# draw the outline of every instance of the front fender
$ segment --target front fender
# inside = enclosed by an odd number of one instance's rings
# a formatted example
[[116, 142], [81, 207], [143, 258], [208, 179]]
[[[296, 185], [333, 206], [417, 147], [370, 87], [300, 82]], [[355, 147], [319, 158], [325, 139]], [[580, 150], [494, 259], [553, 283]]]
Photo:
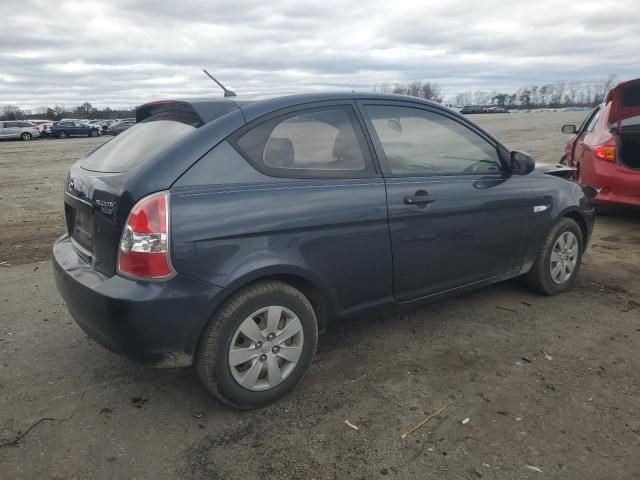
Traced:
[[561, 218], [568, 217], [575, 219], [580, 225], [584, 232], [585, 248], [589, 241], [593, 228], [595, 216], [595, 209], [591, 192], [587, 187], [582, 187], [573, 181], [541, 173], [531, 179], [531, 184], [534, 200], [534, 207], [544, 208], [544, 210], [534, 211], [532, 236], [521, 272], [524, 273], [528, 272], [535, 262], [545, 240], [552, 228]]

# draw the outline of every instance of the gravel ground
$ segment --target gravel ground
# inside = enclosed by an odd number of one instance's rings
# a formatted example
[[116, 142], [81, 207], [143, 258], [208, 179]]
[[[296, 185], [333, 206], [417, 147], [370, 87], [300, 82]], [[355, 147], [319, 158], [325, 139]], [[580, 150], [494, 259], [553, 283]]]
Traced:
[[[609, 209], [600, 217], [575, 290], [562, 296], [549, 298], [532, 294], [518, 281], [505, 282], [397, 316], [361, 323], [321, 336], [316, 362], [302, 384], [283, 401], [258, 411], [238, 412], [220, 405], [205, 392], [192, 369], [160, 370], [134, 365], [95, 344], [72, 322], [53, 284], [49, 260], [51, 243], [63, 226], [62, 189], [68, 165], [106, 139], [84, 139], [0, 142], [0, 474], [1, 479], [224, 478], [262, 479], [483, 478], [640, 479], [640, 210]], [[578, 123], [585, 113], [536, 113], [476, 116], [476, 120], [513, 147], [531, 152], [541, 161], [554, 162], [560, 157], [565, 139], [558, 130], [563, 123]], [[403, 440], [400, 435], [448, 402], [447, 409]], [[346, 420], [359, 427], [357, 431], [344, 424]]]

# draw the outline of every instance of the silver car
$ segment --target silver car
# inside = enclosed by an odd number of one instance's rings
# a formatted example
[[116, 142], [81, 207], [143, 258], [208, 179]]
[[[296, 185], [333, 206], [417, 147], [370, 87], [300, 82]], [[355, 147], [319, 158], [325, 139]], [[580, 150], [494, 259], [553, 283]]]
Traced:
[[0, 139], [21, 139], [26, 141], [40, 136], [40, 132], [37, 126], [27, 121], [0, 121]]

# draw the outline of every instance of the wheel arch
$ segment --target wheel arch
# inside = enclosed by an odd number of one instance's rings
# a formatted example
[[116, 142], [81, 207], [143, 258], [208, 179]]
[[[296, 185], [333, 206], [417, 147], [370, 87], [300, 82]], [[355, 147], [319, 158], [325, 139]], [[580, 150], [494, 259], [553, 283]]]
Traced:
[[[209, 321], [213, 320], [226, 301], [239, 291], [255, 283], [272, 280], [284, 282], [299, 290], [310, 302], [316, 315], [319, 333], [324, 332], [335, 313], [334, 304], [328, 289], [322, 281], [309, 272], [299, 267], [284, 265], [274, 265], [260, 269], [255, 270], [235, 279], [224, 287], [225, 296], [218, 303], [212, 313]], [[200, 334], [205, 331], [206, 323]]]
[[572, 208], [565, 211], [560, 215], [558, 217], [554, 223], [554, 225], [563, 218], [569, 218], [575, 221], [579, 226], [581, 230], [583, 237], [583, 242], [585, 246], [589, 238], [589, 229], [587, 225], [587, 222], [583, 214], [576, 208]]

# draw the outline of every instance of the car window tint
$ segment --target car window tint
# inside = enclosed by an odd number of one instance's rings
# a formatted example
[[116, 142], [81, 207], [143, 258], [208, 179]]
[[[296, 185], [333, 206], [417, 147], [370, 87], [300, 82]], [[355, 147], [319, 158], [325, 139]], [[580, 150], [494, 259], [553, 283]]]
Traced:
[[331, 107], [296, 112], [267, 120], [243, 134], [237, 139], [236, 144], [240, 151], [255, 164], [266, 169], [275, 174], [282, 173], [293, 176], [303, 175], [329, 174], [333, 173], [339, 176], [346, 172], [366, 172], [369, 166], [366, 154], [366, 144], [352, 109], [348, 107]]
[[19, 122], [6, 122], [5, 126], [8, 128], [12, 128], [17, 127], [19, 126]]
[[443, 115], [417, 108], [393, 106], [367, 106], [366, 110], [381, 143], [390, 168], [393, 174], [446, 174], [469, 173], [482, 174], [499, 172], [500, 164], [497, 149], [482, 137], [460, 123]]
[[200, 121], [196, 115], [181, 113], [160, 113], [152, 116], [126, 130], [91, 153], [81, 166], [87, 170], [103, 172], [124, 172], [142, 163], [149, 158], [167, 148], [173, 143], [195, 131]]
[[597, 110], [591, 118], [588, 123], [585, 130], [590, 133], [594, 128], [598, 121], [600, 117], [602, 109], [598, 108]]

